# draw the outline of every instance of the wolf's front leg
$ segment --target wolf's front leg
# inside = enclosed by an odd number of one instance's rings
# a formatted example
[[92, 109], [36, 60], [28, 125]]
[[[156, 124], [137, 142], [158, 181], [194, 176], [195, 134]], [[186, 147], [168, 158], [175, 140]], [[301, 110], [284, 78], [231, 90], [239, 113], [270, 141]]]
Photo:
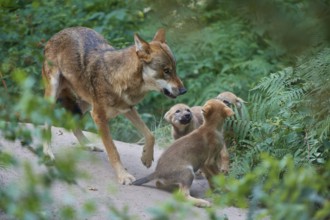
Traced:
[[151, 166], [153, 159], [154, 149], [155, 139], [153, 135], [145, 124], [140, 117], [138, 113], [135, 108], [132, 108], [129, 112], [125, 113], [125, 115], [132, 123], [138, 130], [140, 132], [144, 135], [145, 140], [145, 144], [144, 146], [142, 155], [141, 160], [144, 165], [149, 168]]
[[101, 137], [109, 158], [110, 162], [116, 173], [119, 183], [126, 185], [130, 184], [135, 180], [134, 176], [133, 176], [126, 171], [121, 162], [119, 154], [114, 143], [110, 134], [110, 130], [109, 128], [108, 121], [103, 112], [104, 111], [98, 111], [94, 109], [93, 110], [91, 114], [97, 126], [98, 126]]
[[229, 154], [225, 143], [223, 146], [223, 147], [220, 152], [220, 162], [219, 160], [220, 171], [225, 174], [227, 174], [229, 171], [229, 162], [230, 164]]
[[219, 166], [215, 163], [212, 165], [204, 165], [202, 168], [203, 173], [204, 173], [206, 178], [208, 181], [209, 185], [212, 190], [214, 190], [214, 186], [212, 178], [217, 175], [220, 174], [218, 167]]

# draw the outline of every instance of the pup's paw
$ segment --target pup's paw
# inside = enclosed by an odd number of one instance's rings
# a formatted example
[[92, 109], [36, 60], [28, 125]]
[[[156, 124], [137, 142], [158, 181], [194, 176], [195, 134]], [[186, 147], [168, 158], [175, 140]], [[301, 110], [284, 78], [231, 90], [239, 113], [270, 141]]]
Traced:
[[99, 152], [103, 152], [104, 150], [102, 148], [98, 147], [91, 143], [90, 143], [83, 145], [83, 149], [90, 151]]
[[152, 165], [153, 159], [153, 149], [148, 151], [149, 150], [145, 150], [144, 148], [142, 155], [141, 160], [144, 165], [148, 168]]
[[227, 164], [221, 164], [220, 168], [220, 172], [224, 174], [228, 174], [229, 170], [229, 165]]
[[201, 199], [199, 199], [198, 202], [197, 202], [194, 204], [196, 207], [203, 208], [211, 207], [211, 203], [209, 201]]
[[133, 181], [135, 181], [136, 180], [134, 176], [125, 171], [122, 171], [122, 172], [118, 174], [118, 182], [123, 185], [131, 185]]
[[202, 171], [200, 169], [196, 171], [195, 174], [195, 178], [198, 179], [203, 179], [205, 177]]

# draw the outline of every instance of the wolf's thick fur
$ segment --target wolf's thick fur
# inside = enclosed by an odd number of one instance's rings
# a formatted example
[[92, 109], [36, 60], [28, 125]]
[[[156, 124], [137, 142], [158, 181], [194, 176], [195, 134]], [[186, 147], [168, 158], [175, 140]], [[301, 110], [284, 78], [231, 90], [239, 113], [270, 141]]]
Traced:
[[[44, 53], [45, 59], [43, 65], [42, 73], [45, 83], [45, 96], [61, 103], [69, 110], [75, 113], [84, 114], [91, 107], [91, 115], [99, 130], [104, 145], [111, 163], [116, 172], [119, 182], [123, 184], [130, 184], [135, 178], [126, 171], [122, 164], [118, 153], [111, 137], [108, 121], [120, 114], [124, 114], [146, 138], [141, 159], [145, 166], [150, 167], [153, 160], [154, 137], [150, 131], [141, 119], [134, 107], [150, 90], [158, 91], [172, 98], [187, 92], [181, 81], [176, 74], [176, 63], [172, 53], [165, 41], [165, 32], [162, 28], [156, 33], [153, 39], [149, 44], [136, 34], [134, 36], [135, 45], [121, 50], [116, 50], [98, 33], [88, 28], [80, 27], [63, 29], [51, 38], [46, 44]], [[79, 128], [73, 132], [81, 144], [86, 144], [87, 139]], [[44, 143], [44, 153], [54, 158], [49, 143]]]
[[211, 188], [212, 188], [212, 183], [211, 178], [215, 175], [219, 174], [218, 161], [220, 152], [224, 144], [222, 134], [218, 129], [221, 128], [226, 118], [234, 114], [232, 110], [222, 102], [216, 99], [213, 99], [206, 102], [202, 109], [204, 120], [203, 124], [198, 128], [187, 135], [176, 140], [161, 156], [153, 173], [132, 183], [135, 185], [140, 185], [155, 179], [158, 180], [156, 184], [157, 188], [170, 189], [177, 186], [187, 199], [199, 207], [207, 207], [211, 205], [208, 201], [190, 196], [190, 188], [196, 172], [198, 169], [202, 169], [208, 181]]

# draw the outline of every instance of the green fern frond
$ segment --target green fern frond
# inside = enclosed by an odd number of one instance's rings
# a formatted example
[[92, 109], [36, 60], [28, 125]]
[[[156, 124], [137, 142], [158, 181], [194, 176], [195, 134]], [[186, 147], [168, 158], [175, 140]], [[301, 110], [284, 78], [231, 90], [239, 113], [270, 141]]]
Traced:
[[260, 90], [266, 93], [268, 97], [278, 93], [283, 90], [288, 83], [288, 79], [292, 76], [293, 72], [293, 68], [290, 67], [276, 73], [271, 74], [270, 76], [262, 79], [261, 82], [251, 91], [256, 90]]
[[330, 116], [328, 117], [324, 120], [320, 121], [317, 123], [316, 124], [316, 128], [318, 132], [317, 132], [319, 135], [319, 137], [321, 140], [326, 139], [330, 139]]

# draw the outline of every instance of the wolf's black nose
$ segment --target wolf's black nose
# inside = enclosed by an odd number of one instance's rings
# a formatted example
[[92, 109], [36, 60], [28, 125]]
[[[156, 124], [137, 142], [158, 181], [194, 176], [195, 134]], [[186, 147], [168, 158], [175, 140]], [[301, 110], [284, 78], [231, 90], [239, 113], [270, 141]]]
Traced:
[[184, 117], [185, 119], [190, 120], [191, 118], [191, 113], [187, 114], [185, 114]]
[[187, 89], [183, 87], [181, 88], [179, 88], [179, 95], [185, 94], [187, 91]]

